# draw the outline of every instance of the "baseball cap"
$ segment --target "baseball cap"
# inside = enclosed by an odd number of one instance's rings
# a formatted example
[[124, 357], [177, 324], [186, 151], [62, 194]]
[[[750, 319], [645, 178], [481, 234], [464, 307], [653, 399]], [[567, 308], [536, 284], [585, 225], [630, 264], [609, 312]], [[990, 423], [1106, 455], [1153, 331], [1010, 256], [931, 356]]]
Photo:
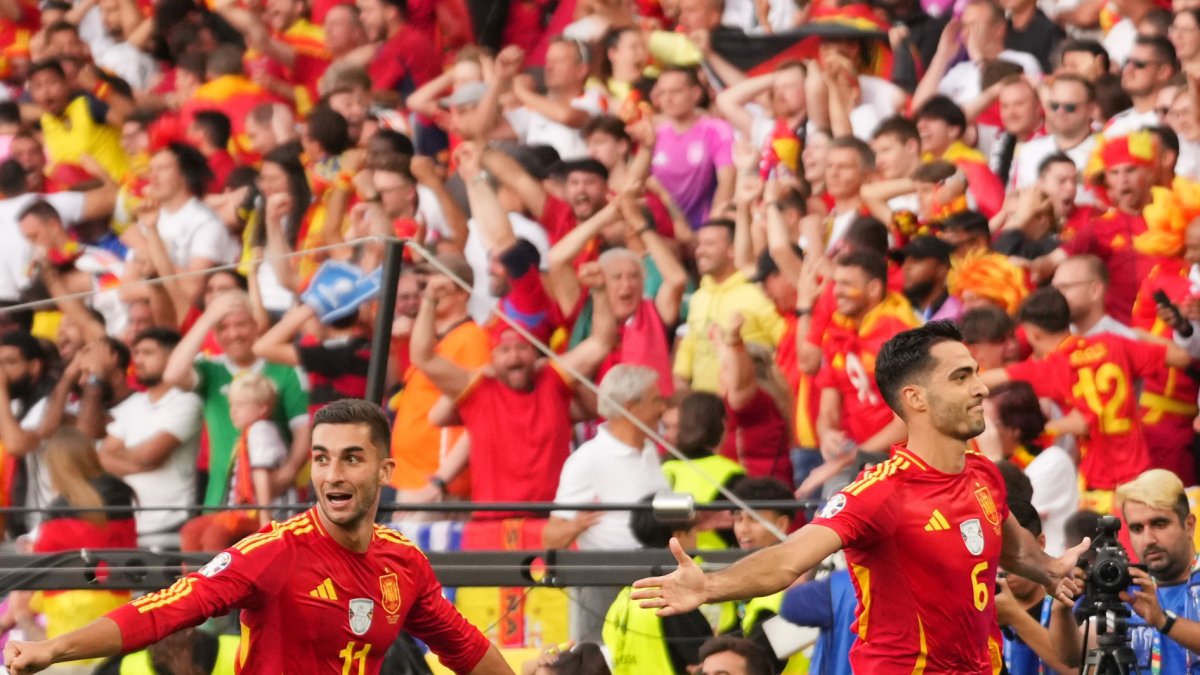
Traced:
[[891, 257], [898, 262], [911, 258], [916, 260], [935, 259], [942, 263], [949, 264], [951, 255], [954, 250], [952, 245], [935, 236], [928, 235], [915, 238], [902, 248], [893, 251]]

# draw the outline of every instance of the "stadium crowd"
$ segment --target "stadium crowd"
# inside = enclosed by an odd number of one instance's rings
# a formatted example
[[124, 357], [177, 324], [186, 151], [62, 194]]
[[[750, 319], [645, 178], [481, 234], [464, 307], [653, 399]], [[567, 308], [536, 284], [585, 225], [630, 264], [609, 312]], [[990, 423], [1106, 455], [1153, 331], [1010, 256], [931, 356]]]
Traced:
[[[874, 381], [875, 354], [893, 335], [936, 318], [956, 320], [989, 388], [987, 431], [969, 445], [1005, 471], [1011, 512], [1056, 556], [1088, 533], [1096, 513], [1129, 516], [1124, 504], [1162, 504], [1127, 485], [1151, 476], [1158, 491], [1198, 485], [1200, 317], [1200, 5], [1193, 0], [880, 0], [872, 5], [821, 0], [0, 0], [0, 505], [31, 508], [3, 519], [9, 548], [29, 552], [144, 546], [216, 552], [255, 532], [276, 514], [268, 508], [201, 513], [195, 508], [307, 502], [311, 416], [329, 401], [365, 396], [385, 239], [408, 239], [396, 296], [386, 406], [392, 421], [390, 502], [634, 502], [670, 489], [712, 502], [725, 487], [744, 499], [830, 499], [907, 437]], [[846, 672], [854, 589], [845, 569], [772, 598], [661, 621], [629, 600], [627, 589], [577, 589], [569, 625], [582, 646], [543, 657], [537, 672], [598, 672], [593, 642], [605, 644], [613, 673], [718, 672]], [[717, 514], [676, 531], [640, 513], [553, 511], [541, 532], [544, 547], [610, 551], [664, 546], [673, 533], [700, 548], [761, 548], [804, 523], [804, 513]], [[1037, 673], [1017, 653], [1027, 644], [1047, 666], [1070, 673], [1071, 659], [1049, 649], [1052, 612], [1036, 588], [1010, 576], [998, 596], [1009, 673]], [[0, 628], [60, 635], [126, 602], [128, 593], [12, 593], [0, 615]], [[777, 614], [825, 630], [812, 664], [761, 653], [766, 619]], [[1135, 559], [1159, 550], [1136, 532], [1123, 536]], [[479, 512], [472, 519], [535, 518], [537, 514]], [[926, 531], [955, 528], [935, 511]], [[195, 642], [207, 659], [225, 647]]]

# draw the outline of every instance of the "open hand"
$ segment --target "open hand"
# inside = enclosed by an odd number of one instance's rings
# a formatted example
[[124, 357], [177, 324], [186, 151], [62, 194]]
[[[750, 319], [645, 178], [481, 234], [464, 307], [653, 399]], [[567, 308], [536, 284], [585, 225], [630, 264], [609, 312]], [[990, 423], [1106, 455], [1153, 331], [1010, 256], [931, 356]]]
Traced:
[[638, 601], [642, 608], [656, 610], [656, 615], [662, 617], [679, 615], [696, 609], [706, 601], [705, 586], [706, 588], [705, 574], [685, 552], [677, 538], [672, 537], [668, 547], [678, 563], [676, 570], [667, 575], [642, 579], [633, 583], [634, 590], [630, 598]]
[[1065, 603], [1070, 604], [1073, 598], [1081, 592], [1082, 588], [1074, 573], [1079, 557], [1088, 550], [1091, 544], [1091, 537], [1085, 537], [1079, 544], [1063, 553], [1055, 563], [1057, 580], [1045, 586], [1047, 593], [1058, 600]]

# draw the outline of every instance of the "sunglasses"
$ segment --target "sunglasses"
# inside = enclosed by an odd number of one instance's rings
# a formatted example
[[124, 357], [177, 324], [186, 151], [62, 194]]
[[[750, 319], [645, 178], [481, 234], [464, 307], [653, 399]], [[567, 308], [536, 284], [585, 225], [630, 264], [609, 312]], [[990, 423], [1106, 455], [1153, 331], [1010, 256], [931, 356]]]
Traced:
[[1048, 106], [1051, 112], [1056, 112], [1060, 110], [1070, 113], [1074, 113], [1080, 106], [1080, 104], [1072, 103], [1050, 102]]
[[1131, 66], [1136, 69], [1144, 69], [1155, 65], [1159, 65], [1159, 63], [1155, 61], [1149, 61], [1131, 58], [1125, 62], [1125, 66]]

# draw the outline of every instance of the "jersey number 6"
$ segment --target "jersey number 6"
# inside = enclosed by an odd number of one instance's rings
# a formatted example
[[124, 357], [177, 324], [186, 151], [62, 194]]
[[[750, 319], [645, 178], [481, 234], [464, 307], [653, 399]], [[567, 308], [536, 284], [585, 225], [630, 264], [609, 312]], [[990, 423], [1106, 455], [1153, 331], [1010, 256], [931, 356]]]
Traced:
[[979, 580], [979, 575], [988, 569], [988, 562], [979, 562], [973, 569], [971, 573], [971, 580], [973, 593], [974, 605], [977, 610], [982, 611], [986, 608], [989, 596], [989, 592], [987, 584]]

